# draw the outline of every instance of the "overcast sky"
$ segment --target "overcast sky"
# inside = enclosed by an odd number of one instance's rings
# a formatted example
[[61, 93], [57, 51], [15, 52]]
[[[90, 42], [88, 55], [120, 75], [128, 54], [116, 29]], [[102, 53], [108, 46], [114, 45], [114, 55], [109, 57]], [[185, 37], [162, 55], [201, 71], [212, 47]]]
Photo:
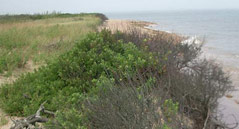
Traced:
[[47, 11], [51, 12], [55, 10], [56, 11], [73, 13], [86, 12], [99, 12], [103, 13], [114, 12], [124, 12], [131, 11], [129, 12], [138, 11], [144, 11], [167, 10], [177, 10], [208, 9], [239, 9], [239, 0], [0, 0], [0, 14], [5, 14], [7, 13], [11, 14], [34, 13], [42, 13]]

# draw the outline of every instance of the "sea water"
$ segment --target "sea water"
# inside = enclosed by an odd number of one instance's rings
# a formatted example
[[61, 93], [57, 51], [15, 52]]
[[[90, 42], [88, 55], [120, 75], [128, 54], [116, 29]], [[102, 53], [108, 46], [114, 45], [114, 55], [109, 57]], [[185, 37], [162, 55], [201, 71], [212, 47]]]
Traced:
[[239, 123], [239, 67], [239, 10], [199, 10], [196, 11], [190, 10], [185, 11], [160, 11], [142, 12], [108, 13], [105, 14], [111, 19], [119, 19], [136, 20], [154, 22], [158, 24], [152, 28], [168, 32], [176, 33], [187, 36], [196, 37], [200, 39], [204, 39], [205, 43], [203, 47], [203, 56], [210, 59], [214, 59], [221, 65], [222, 65], [224, 70], [231, 75], [231, 78], [235, 87], [236, 91], [230, 94], [234, 97], [230, 98], [224, 97], [219, 100], [219, 108], [223, 115], [223, 120], [228, 124], [232, 124], [235, 122], [234, 115]]

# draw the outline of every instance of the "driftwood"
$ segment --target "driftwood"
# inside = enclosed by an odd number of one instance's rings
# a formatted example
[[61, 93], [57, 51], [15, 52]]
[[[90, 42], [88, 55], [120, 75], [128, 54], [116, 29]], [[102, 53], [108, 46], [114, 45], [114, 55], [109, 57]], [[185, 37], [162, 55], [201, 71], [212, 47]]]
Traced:
[[35, 126], [37, 122], [42, 123], [44, 123], [48, 121], [48, 119], [44, 117], [41, 116], [41, 113], [49, 114], [50, 115], [55, 116], [55, 113], [47, 110], [45, 109], [44, 104], [47, 102], [45, 101], [46, 102], [42, 103], [36, 113], [23, 119], [17, 120], [10, 119], [13, 121], [13, 125], [12, 125], [11, 129], [31, 129], [35, 128]]

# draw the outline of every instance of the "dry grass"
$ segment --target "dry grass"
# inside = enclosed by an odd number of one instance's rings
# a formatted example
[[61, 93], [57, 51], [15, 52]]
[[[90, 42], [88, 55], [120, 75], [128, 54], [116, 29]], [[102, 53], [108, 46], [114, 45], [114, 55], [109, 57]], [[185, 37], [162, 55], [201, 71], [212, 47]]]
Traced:
[[0, 23], [0, 72], [6, 76], [11, 75], [12, 71], [13, 71], [19, 68], [24, 68], [29, 60], [31, 60], [36, 64], [43, 64], [48, 61], [54, 58], [68, 50], [71, 49], [74, 44], [74, 41], [82, 39], [88, 32], [95, 31], [98, 25], [100, 24], [101, 20], [93, 15], [88, 15], [84, 16], [73, 17], [63, 18], [54, 18], [34, 20], [28, 20], [24, 22], [20, 21], [18, 22]]

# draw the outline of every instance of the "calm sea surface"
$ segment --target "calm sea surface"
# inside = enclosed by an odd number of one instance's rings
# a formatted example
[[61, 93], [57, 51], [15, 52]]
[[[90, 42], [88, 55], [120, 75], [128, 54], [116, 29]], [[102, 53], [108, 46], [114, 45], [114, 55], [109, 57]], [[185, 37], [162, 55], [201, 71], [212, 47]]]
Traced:
[[[159, 24], [153, 28], [156, 29], [176, 33], [188, 36], [195, 36], [202, 39], [205, 39], [206, 42], [203, 48], [204, 56], [208, 58], [214, 59], [223, 66], [225, 71], [231, 74], [232, 79], [236, 89], [239, 89], [239, 10], [213, 10], [209, 11], [182, 11], [144, 12], [115, 13], [105, 13], [111, 19], [120, 19], [137, 20], [154, 22]], [[219, 108], [222, 110], [224, 117], [223, 119], [228, 123], [233, 123], [234, 121], [233, 115], [239, 120], [239, 103], [239, 91], [232, 92], [233, 98], [228, 98], [224, 97], [220, 100], [220, 104]]]

